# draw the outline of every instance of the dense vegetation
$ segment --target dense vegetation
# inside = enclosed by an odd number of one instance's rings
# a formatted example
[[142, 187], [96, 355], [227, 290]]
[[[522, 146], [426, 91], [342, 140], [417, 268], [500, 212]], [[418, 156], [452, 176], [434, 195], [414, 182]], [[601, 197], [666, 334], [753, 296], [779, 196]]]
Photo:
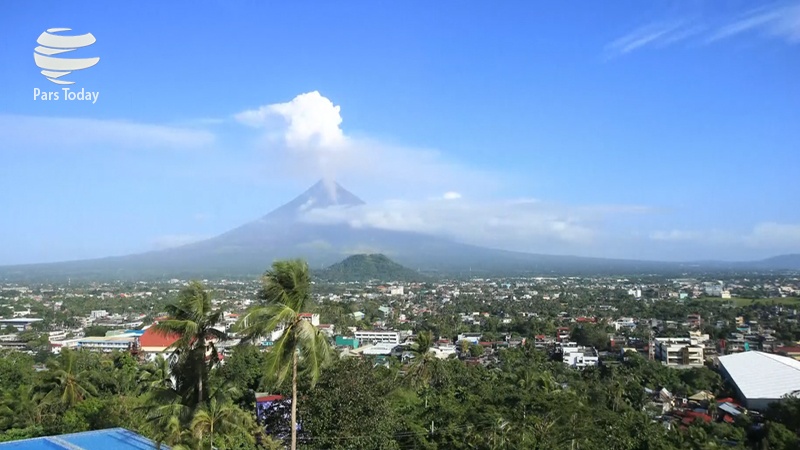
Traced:
[[348, 257], [342, 261], [332, 265], [316, 274], [322, 280], [338, 282], [349, 282], [375, 280], [420, 281], [427, 279], [427, 277], [393, 261], [383, 254], [356, 254]]
[[[682, 396], [705, 390], [724, 396], [732, 393], [715, 371], [705, 367], [682, 371], [671, 369], [630, 352], [622, 360], [578, 372], [529, 345], [500, 350], [483, 364], [469, 359], [437, 359], [428, 351], [436, 335], [457, 331], [461, 325], [450, 323], [447, 315], [421, 317], [411, 359], [380, 361], [339, 357], [311, 324], [300, 319], [299, 313], [314, 306], [309, 303], [310, 282], [306, 265], [298, 262], [277, 262], [265, 276], [259, 302], [236, 330], [245, 340], [222, 360], [214, 343], [228, 336], [213, 327], [222, 312], [212, 307], [209, 293], [198, 283], [189, 284], [165, 309], [171, 318], [157, 325], [164, 332], [180, 336], [171, 355], [145, 363], [127, 353], [103, 354], [65, 350], [47, 361], [47, 370], [36, 371], [32, 357], [14, 351], [0, 356], [0, 441], [120, 426], [131, 429], [174, 448], [273, 449], [293, 445], [305, 449], [593, 449], [646, 450], [731, 448], [788, 450], [800, 448], [800, 399], [789, 400], [769, 411], [759, 425], [746, 416], [735, 423], [694, 421], [689, 424], [673, 423], [669, 430], [657, 419], [645, 389], [665, 389]], [[281, 323], [287, 328], [281, 338], [267, 353], [247, 342]], [[255, 417], [255, 392], [280, 393], [288, 400], [274, 404], [267, 415]], [[604, 334], [599, 324], [572, 329], [574, 339], [591, 344]], [[524, 323], [489, 324], [487, 333], [499, 333], [504, 326], [519, 334], [538, 332], [522, 329]], [[678, 317], [696, 309], [694, 305], [649, 312]], [[528, 327], [556, 327], [551, 318], [543, 322]], [[553, 304], [554, 315], [562, 305]], [[548, 316], [546, 303], [541, 315]]]

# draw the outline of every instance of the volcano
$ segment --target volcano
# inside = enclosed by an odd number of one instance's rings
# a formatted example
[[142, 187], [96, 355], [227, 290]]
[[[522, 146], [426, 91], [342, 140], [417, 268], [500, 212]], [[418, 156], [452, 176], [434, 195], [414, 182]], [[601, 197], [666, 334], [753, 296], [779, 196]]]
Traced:
[[366, 203], [337, 183], [319, 181], [299, 196], [258, 219], [209, 239], [173, 248], [132, 255], [80, 261], [0, 267], [0, 279], [64, 279], [68, 278], [111, 279], [193, 277], [227, 277], [256, 275], [262, 273], [277, 259], [302, 258], [308, 261], [312, 269], [321, 269], [356, 254], [381, 254], [417, 272], [459, 275], [568, 274], [681, 273], [692, 271], [756, 268], [761, 269], [781, 269], [793, 264], [800, 269], [800, 257], [794, 255], [788, 260], [779, 258], [750, 263], [672, 263], [523, 253], [479, 247], [432, 235], [367, 227], [354, 227], [346, 223], [312, 223], [301, 219], [311, 211], [336, 208], [346, 216], [348, 208], [358, 208]]

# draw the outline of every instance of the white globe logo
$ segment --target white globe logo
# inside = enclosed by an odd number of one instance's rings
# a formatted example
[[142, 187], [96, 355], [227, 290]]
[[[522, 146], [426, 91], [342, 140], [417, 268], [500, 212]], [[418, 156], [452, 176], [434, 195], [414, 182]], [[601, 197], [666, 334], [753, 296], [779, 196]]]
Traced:
[[62, 85], [73, 84], [75, 83], [60, 78], [75, 71], [85, 69], [93, 66], [99, 62], [100, 57], [84, 58], [66, 58], [54, 56], [92, 45], [97, 39], [90, 33], [79, 35], [67, 35], [55, 34], [72, 30], [68, 28], [51, 28], [42, 33], [37, 40], [38, 45], [34, 50], [34, 59], [37, 66], [42, 69], [41, 73], [51, 82]]

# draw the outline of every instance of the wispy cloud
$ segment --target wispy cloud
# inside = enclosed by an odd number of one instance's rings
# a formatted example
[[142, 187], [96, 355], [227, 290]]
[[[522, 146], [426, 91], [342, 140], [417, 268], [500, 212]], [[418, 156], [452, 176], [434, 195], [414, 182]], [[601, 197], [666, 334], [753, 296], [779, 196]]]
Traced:
[[800, 42], [800, 3], [788, 5], [785, 4], [759, 8], [749, 11], [737, 19], [717, 29], [706, 41], [710, 43], [742, 34], [756, 32], [768, 36], [782, 39], [791, 44]]
[[661, 48], [684, 42], [693, 42], [709, 44], [749, 33], [783, 40], [790, 44], [800, 43], [800, 2], [794, 1], [790, 3], [784, 2], [749, 10], [734, 17], [705, 17], [672, 21], [657, 21], [640, 27], [606, 45], [603, 54], [609, 59], [647, 48]]
[[716, 229], [708, 230], [684, 230], [676, 229], [664, 231], [654, 231], [649, 236], [651, 240], [676, 243], [681, 242], [696, 245], [725, 246], [739, 246], [757, 250], [763, 250], [777, 253], [800, 252], [800, 224], [791, 224], [771, 222], [763, 222], [755, 225], [749, 230], [743, 233], [737, 233], [730, 231]]
[[160, 250], [177, 247], [201, 241], [212, 237], [208, 235], [178, 234], [173, 235], [164, 235], [153, 238], [150, 243], [152, 250]]
[[656, 47], [668, 45], [680, 42], [698, 33], [703, 29], [698, 26], [690, 24], [684, 21], [666, 22], [653, 23], [639, 28], [613, 41], [606, 46], [605, 52], [608, 57], [623, 55], [646, 47]]
[[0, 139], [8, 150], [14, 150], [19, 146], [27, 151], [36, 148], [55, 150], [78, 148], [99, 144], [112, 144], [114, 148], [158, 148], [191, 149], [209, 146], [215, 141], [215, 135], [207, 130], [114, 120], [79, 118], [47, 117], [12, 115], [0, 115]]
[[304, 220], [314, 223], [344, 223], [356, 228], [376, 228], [397, 231], [415, 232], [448, 237], [462, 242], [510, 250], [562, 253], [566, 252], [585, 251], [587, 246], [604, 245], [604, 225], [607, 220], [625, 215], [646, 213], [648, 208], [598, 205], [591, 206], [567, 205], [522, 199], [518, 200], [477, 201], [453, 196], [419, 201], [406, 200], [393, 200], [355, 207], [341, 208], [312, 209], [303, 216]]

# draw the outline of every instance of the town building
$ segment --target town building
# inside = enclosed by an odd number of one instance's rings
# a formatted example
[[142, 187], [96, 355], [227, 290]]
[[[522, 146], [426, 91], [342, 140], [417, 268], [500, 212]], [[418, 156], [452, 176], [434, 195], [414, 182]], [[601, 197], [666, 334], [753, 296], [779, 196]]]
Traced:
[[689, 337], [669, 338], [671, 337], [663, 337], [653, 339], [654, 356], [656, 360], [667, 366], [676, 367], [699, 367], [704, 365], [704, 346], [699, 343], [699, 340]]
[[741, 353], [723, 356], [718, 359], [721, 373], [735, 388], [739, 397], [747, 408], [762, 411], [766, 410], [770, 403], [777, 402], [786, 396], [800, 396], [800, 361], [788, 357], [756, 351], [749, 351]]
[[355, 339], [361, 344], [374, 343], [400, 344], [400, 333], [396, 331], [370, 331], [358, 330], [354, 332]]

